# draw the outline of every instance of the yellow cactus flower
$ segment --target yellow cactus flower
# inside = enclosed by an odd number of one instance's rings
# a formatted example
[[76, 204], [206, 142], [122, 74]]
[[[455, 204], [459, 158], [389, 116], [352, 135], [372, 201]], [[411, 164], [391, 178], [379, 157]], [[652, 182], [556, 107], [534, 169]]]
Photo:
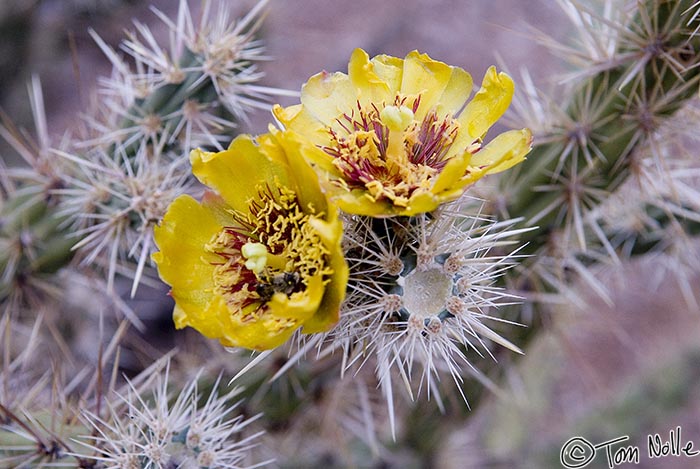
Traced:
[[301, 326], [305, 334], [327, 331], [338, 321], [340, 305], [345, 295], [348, 271], [341, 248], [342, 226], [337, 211], [320, 189], [315, 173], [301, 155], [302, 147], [309, 144], [288, 133], [273, 130], [254, 141], [249, 135], [236, 138], [227, 150], [215, 154], [195, 149], [190, 155], [194, 176], [217, 193], [207, 192], [200, 203], [188, 195], [179, 196], [171, 205], [154, 234], [160, 251], [152, 254], [161, 278], [172, 287], [171, 294], [175, 301], [174, 319], [177, 328], [191, 326], [207, 337], [219, 339], [222, 344], [260, 350], [273, 348], [283, 343]]
[[450, 66], [414, 51], [403, 59], [382, 55], [370, 59], [365, 51], [356, 48], [349, 62], [348, 74], [323, 72], [311, 77], [302, 89], [300, 104], [284, 108], [275, 105], [274, 113], [281, 124], [311, 140], [322, 151], [308, 152], [306, 157], [321, 174], [323, 183], [341, 209], [354, 214], [374, 216], [414, 215], [434, 210], [442, 203], [458, 198], [468, 186], [487, 174], [503, 171], [522, 161], [531, 148], [532, 135], [528, 129], [509, 131], [499, 135], [482, 148], [482, 141], [487, 131], [505, 112], [512, 98], [514, 86], [510, 77], [492, 67], [487, 71], [479, 91], [467, 102], [472, 90], [472, 77], [463, 69]]

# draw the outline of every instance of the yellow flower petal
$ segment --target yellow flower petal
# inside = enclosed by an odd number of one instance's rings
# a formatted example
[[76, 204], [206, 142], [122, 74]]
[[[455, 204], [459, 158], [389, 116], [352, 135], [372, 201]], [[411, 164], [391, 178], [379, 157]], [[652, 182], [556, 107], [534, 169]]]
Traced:
[[[344, 259], [341, 255], [332, 255], [330, 261], [330, 266], [334, 273], [329, 284], [325, 288], [325, 292], [321, 303], [316, 314], [304, 323], [302, 331], [307, 334], [317, 333], [327, 331], [338, 322], [340, 315], [340, 311], [341, 305], [345, 297], [347, 284], [349, 276], [349, 269]], [[333, 244], [332, 248], [333, 252], [342, 253], [340, 238], [331, 238], [327, 240]], [[338, 222], [334, 228], [337, 230]]]
[[174, 200], [160, 224], [154, 228], [154, 240], [161, 250], [152, 255], [162, 279], [172, 287], [171, 295], [176, 302], [174, 317], [176, 327], [181, 328], [187, 326], [192, 319], [199, 324], [198, 331], [209, 337], [217, 337], [223, 327], [218, 314], [210, 314], [221, 307], [219, 300], [211, 294], [214, 287], [213, 275], [215, 256], [202, 250], [202, 246], [207, 243], [222, 228], [215, 216], [206, 208], [189, 196], [183, 195]]
[[275, 104], [272, 110], [274, 115], [284, 128], [293, 131], [312, 135], [311, 139], [319, 145], [325, 146], [331, 143], [331, 137], [326, 127], [325, 127], [304, 108], [300, 105], [283, 108], [279, 105]]
[[462, 142], [465, 146], [475, 139], [483, 137], [486, 132], [505, 112], [509, 106], [514, 92], [514, 84], [511, 78], [503, 72], [497, 73], [495, 67], [490, 66], [484, 77], [481, 88], [467, 105], [457, 120], [467, 130], [468, 135]]
[[430, 212], [438, 208], [441, 202], [446, 201], [444, 197], [436, 195], [432, 192], [421, 192], [416, 194], [415, 194], [410, 198], [409, 203], [405, 210], [400, 211], [397, 215], [406, 216], [414, 216], [423, 213]]
[[355, 49], [352, 54], [348, 67], [348, 76], [352, 84], [357, 90], [357, 98], [362, 102], [377, 102], [388, 101], [393, 98], [390, 87], [374, 70], [375, 64], [369, 60], [368, 54], [363, 49]]
[[400, 89], [403, 76], [403, 61], [402, 59], [386, 55], [378, 55], [371, 59], [371, 61], [374, 66], [374, 71], [379, 78], [386, 83], [391, 91], [399, 90]]
[[[301, 104], [290, 106], [284, 108], [278, 104], [274, 104], [272, 110], [274, 116], [278, 120], [287, 128], [305, 110]], [[307, 112], [306, 115], [310, 117]], [[318, 123], [316, 121], [314, 124]]]
[[221, 313], [228, 311], [225, 303], [221, 297], [208, 295], [206, 303], [200, 304], [188, 303], [182, 295], [177, 295], [173, 294], [176, 304], [173, 314], [174, 323], [177, 329], [181, 329], [187, 327], [193, 327], [200, 333], [208, 338], [220, 340], [226, 336], [225, 332], [228, 326], [228, 315]]
[[471, 75], [462, 69], [457, 67], [451, 67], [452, 73], [443, 93], [439, 98], [437, 105], [437, 111], [438, 115], [454, 114], [460, 110], [471, 94], [473, 85], [473, 81]]
[[532, 142], [532, 135], [528, 128], [520, 130], [512, 130], [499, 135], [484, 148], [472, 157], [470, 165], [486, 169], [486, 173], [495, 173], [503, 171], [521, 162], [525, 159], [525, 155], [531, 150]]
[[[182, 195], [172, 202], [160, 224], [154, 228], [154, 240], [161, 250], [152, 255], [153, 260], [157, 264], [160, 276], [165, 282], [174, 287], [186, 289], [193, 292], [203, 292], [214, 287], [211, 278], [213, 268], [211, 262], [215, 259], [208, 253], [203, 252], [202, 246], [210, 241], [212, 237], [221, 229], [221, 225], [213, 214], [188, 195]], [[192, 301], [198, 300], [198, 295], [192, 294]]]
[[323, 193], [318, 183], [309, 183], [317, 180], [317, 175], [305, 159], [305, 155], [312, 153], [326, 155], [307, 141], [299, 138], [298, 134], [290, 132], [280, 132], [270, 128], [271, 133], [266, 136], [262, 137], [261, 145], [265, 145], [269, 155], [276, 155], [280, 162], [284, 163], [290, 173], [295, 176], [289, 180], [288, 185], [297, 195], [302, 206], [311, 207], [320, 212], [326, 212], [327, 198]]
[[220, 226], [225, 226], [230, 223], [232, 211], [232, 209], [220, 195], [211, 191], [205, 190], [202, 197], [201, 205], [206, 208], [211, 215], [215, 217]]
[[223, 336], [219, 339], [223, 345], [231, 347], [243, 347], [248, 349], [261, 351], [271, 349], [279, 346], [286, 342], [300, 325], [300, 323], [277, 318], [268, 313], [253, 321], [232, 321], [224, 330]]
[[261, 181], [273, 181], [276, 177], [284, 186], [287, 182], [287, 174], [278, 166], [272, 163], [261, 151], [250, 136], [243, 135], [236, 138], [231, 144], [227, 150], [220, 152], [206, 152], [196, 149], [191, 152], [190, 157], [194, 175], [205, 185], [216, 190], [231, 207], [237, 210], [246, 211], [250, 197], [255, 194], [256, 188]]
[[357, 101], [357, 92], [347, 75], [340, 73], [329, 74], [326, 72], [322, 72], [311, 77], [302, 88], [301, 95], [301, 102], [304, 108], [316, 119], [322, 122], [332, 122], [340, 115], [348, 110], [338, 105], [341, 103], [347, 103], [348, 100]]
[[404, 61], [402, 80], [400, 92], [405, 96], [415, 96], [420, 95], [420, 104], [415, 116], [420, 118], [424, 117], [428, 111], [438, 104], [439, 98], [445, 91], [452, 76], [452, 68], [446, 64], [438, 61], [433, 60], [426, 54], [421, 54], [416, 51], [413, 51], [407, 55]]
[[379, 202], [370, 200], [367, 196], [367, 192], [360, 190], [354, 190], [350, 192], [339, 192], [334, 195], [334, 201], [340, 209], [348, 213], [374, 217], [381, 217], [392, 216], [395, 214], [392, 209], [391, 205], [384, 201]]
[[435, 194], [439, 194], [452, 189], [464, 175], [469, 164], [471, 155], [467, 153], [463, 153], [450, 159], [440, 173], [430, 191]]

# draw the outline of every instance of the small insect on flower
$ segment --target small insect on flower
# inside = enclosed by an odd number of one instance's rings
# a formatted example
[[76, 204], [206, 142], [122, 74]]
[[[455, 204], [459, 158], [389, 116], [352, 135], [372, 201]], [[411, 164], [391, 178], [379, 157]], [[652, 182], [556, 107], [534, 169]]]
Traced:
[[300, 275], [295, 272], [285, 272], [280, 274], [276, 274], [269, 278], [261, 280], [256, 287], [256, 291], [260, 297], [262, 302], [266, 302], [271, 300], [275, 293], [280, 292], [286, 295], [290, 295], [295, 292], [300, 283], [301, 279]]
[[172, 287], [171, 293], [176, 302], [174, 317], [177, 328], [192, 326], [207, 337], [219, 339], [225, 346], [239, 346], [259, 350], [274, 348], [287, 340], [294, 331], [302, 327], [305, 334], [326, 331], [338, 321], [340, 305], [345, 295], [348, 271], [341, 247], [342, 227], [336, 207], [329, 202], [321, 190], [314, 172], [301, 155], [307, 145], [290, 133], [273, 130], [255, 140], [248, 136], [237, 137], [225, 152], [211, 153], [195, 150], [190, 157], [195, 177], [219, 193], [207, 192], [201, 203], [186, 195], [179, 197], [172, 203], [160, 225], [155, 228], [155, 239], [160, 251], [153, 255], [162, 279]]
[[401, 59], [385, 55], [370, 58], [362, 49], [356, 49], [350, 60], [347, 74], [322, 72], [310, 78], [302, 88], [301, 104], [284, 108], [275, 105], [274, 114], [286, 128], [303, 135], [324, 151], [307, 154], [307, 158], [321, 174], [327, 189], [342, 210], [353, 214], [375, 216], [410, 216], [435, 210], [440, 204], [457, 199], [468, 186], [487, 174], [503, 171], [522, 161], [531, 148], [532, 135], [528, 129], [509, 131], [499, 135], [482, 148], [482, 141], [487, 131], [505, 112], [512, 98], [514, 86], [510, 77], [492, 67], [487, 70], [480, 90], [466, 103], [472, 90], [472, 78], [466, 71], [434, 60], [415, 51]]

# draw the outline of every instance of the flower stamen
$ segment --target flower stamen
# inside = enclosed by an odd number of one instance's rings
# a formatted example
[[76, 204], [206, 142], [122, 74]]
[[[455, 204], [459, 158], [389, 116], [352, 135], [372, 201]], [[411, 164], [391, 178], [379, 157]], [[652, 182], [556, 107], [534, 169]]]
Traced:
[[228, 304], [238, 310], [255, 303], [260, 303], [258, 310], [263, 309], [275, 293], [282, 293], [288, 296], [305, 289], [311, 277], [321, 275], [325, 284], [329, 281], [332, 270], [327, 264], [328, 249], [321, 243], [319, 235], [308, 221], [314, 216], [322, 216], [311, 208], [306, 212], [302, 211], [296, 193], [274, 180], [274, 190], [268, 184], [257, 186], [257, 197], [250, 200], [250, 212], [246, 214], [235, 212], [233, 218], [238, 226], [224, 227], [207, 247], [209, 251], [224, 258], [225, 262], [216, 266], [215, 273], [216, 290], [225, 297]]
[[[458, 133], [459, 123], [450, 116], [440, 117], [432, 110], [420, 121], [415, 115], [420, 99], [420, 95], [413, 100], [411, 107], [407, 105], [408, 99], [397, 95], [392, 105], [385, 105], [380, 109], [373, 103], [368, 111], [358, 101], [356, 109], [350, 115], [346, 114], [336, 120], [337, 128], [328, 127], [331, 138], [331, 145], [321, 147], [326, 153], [334, 157], [333, 164], [342, 175], [342, 179], [333, 182], [346, 190], [367, 189], [366, 197], [373, 202], [387, 200], [397, 207], [407, 208], [410, 199], [415, 193], [429, 190], [435, 178], [445, 166], [448, 160], [447, 156]], [[465, 151], [476, 152], [480, 146], [470, 145]]]

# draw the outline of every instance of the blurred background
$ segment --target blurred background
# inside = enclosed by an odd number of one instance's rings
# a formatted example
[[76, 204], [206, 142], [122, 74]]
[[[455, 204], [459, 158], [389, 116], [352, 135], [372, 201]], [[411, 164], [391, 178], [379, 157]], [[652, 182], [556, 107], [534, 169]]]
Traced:
[[[621, 265], [599, 268], [594, 274], [612, 288], [612, 304], [607, 304], [580, 284], [586, 304], [560, 306], [553, 312], [546, 331], [533, 343], [510, 376], [509, 386], [520, 390], [516, 399], [501, 399], [495, 394], [474, 412], [469, 424], [440, 444], [441, 452], [434, 460], [439, 467], [557, 467], [560, 447], [577, 434], [595, 443], [626, 435], [642, 452], [639, 467], [697, 468], [699, 458], [666, 458], [660, 463], [646, 457], [647, 434], [659, 433], [665, 441], [670, 430], [682, 425], [682, 438], [700, 444], [700, 310], [693, 298], [700, 289], [700, 265], [683, 290], [676, 278], [659, 276], [658, 259], [650, 255]], [[478, 81], [490, 64], [502, 63], [519, 83], [520, 70], [526, 69], [537, 87], [547, 91], [566, 70], [564, 64], [536, 41], [539, 30], [566, 44], [571, 27], [556, 0], [357, 0], [350, 2], [335, 0], [272, 0], [261, 33], [271, 60], [263, 65], [264, 85], [297, 91], [307, 78], [321, 70], [345, 71], [351, 51], [359, 46], [372, 55], [383, 53], [401, 57], [415, 48], [443, 62], [466, 68]], [[75, 126], [99, 75], [109, 74], [110, 64], [87, 33], [90, 27], [115, 49], [134, 18], [149, 25], [156, 35], [165, 33], [165, 28], [148, 8], [150, 4], [173, 16], [178, 3], [171, 0], [1, 0], [0, 5], [0, 107], [18, 127], [33, 128], [26, 84], [34, 73], [42, 80], [50, 133], [60, 135]], [[258, 112], [244, 128], [251, 133], [264, 132], [271, 119], [270, 113]], [[232, 11], [246, 12], [255, 2], [230, 0]], [[7, 146], [0, 143], [0, 154], [9, 166], [17, 160]], [[607, 467], [601, 454], [590, 467]], [[292, 104], [293, 98], [282, 98], [281, 104]], [[167, 325], [169, 310], [165, 309], [163, 322]]]
[[[566, 33], [564, 15], [552, 0], [535, 0], [525, 3], [515, 0], [469, 1], [462, 0], [410, 1], [391, 0], [385, 1], [359, 0], [351, 2], [315, 0], [299, 0], [291, 2], [272, 0], [262, 31], [269, 57], [273, 60], [263, 66], [266, 76], [263, 84], [297, 91], [308, 77], [321, 70], [344, 70], [353, 48], [361, 47], [371, 55], [383, 53], [402, 57], [411, 50], [418, 49], [436, 59], [468, 69], [474, 77], [481, 77], [499, 54], [513, 73], [526, 66], [535, 78], [544, 80], [556, 71], [556, 63], [543, 47], [528, 39], [530, 27], [538, 28], [562, 38]], [[45, 101], [53, 132], [60, 133], [71, 126], [98, 76], [110, 73], [110, 65], [88, 33], [91, 27], [110, 45], [116, 48], [134, 19], [147, 24], [157, 36], [167, 29], [149, 9], [150, 4], [171, 16], [177, 11], [177, 1], [155, 0], [151, 2], [131, 0], [4, 0], [0, 6], [0, 33], [2, 37], [0, 53], [0, 97], [4, 109], [19, 123], [31, 122], [26, 96], [26, 84], [31, 74], [38, 74], [45, 83]], [[270, 116], [260, 113], [249, 127], [251, 132], [265, 131]], [[246, 13], [255, 2], [248, 0], [229, 0], [233, 12]], [[195, 11], [198, 1], [191, 1]]]

